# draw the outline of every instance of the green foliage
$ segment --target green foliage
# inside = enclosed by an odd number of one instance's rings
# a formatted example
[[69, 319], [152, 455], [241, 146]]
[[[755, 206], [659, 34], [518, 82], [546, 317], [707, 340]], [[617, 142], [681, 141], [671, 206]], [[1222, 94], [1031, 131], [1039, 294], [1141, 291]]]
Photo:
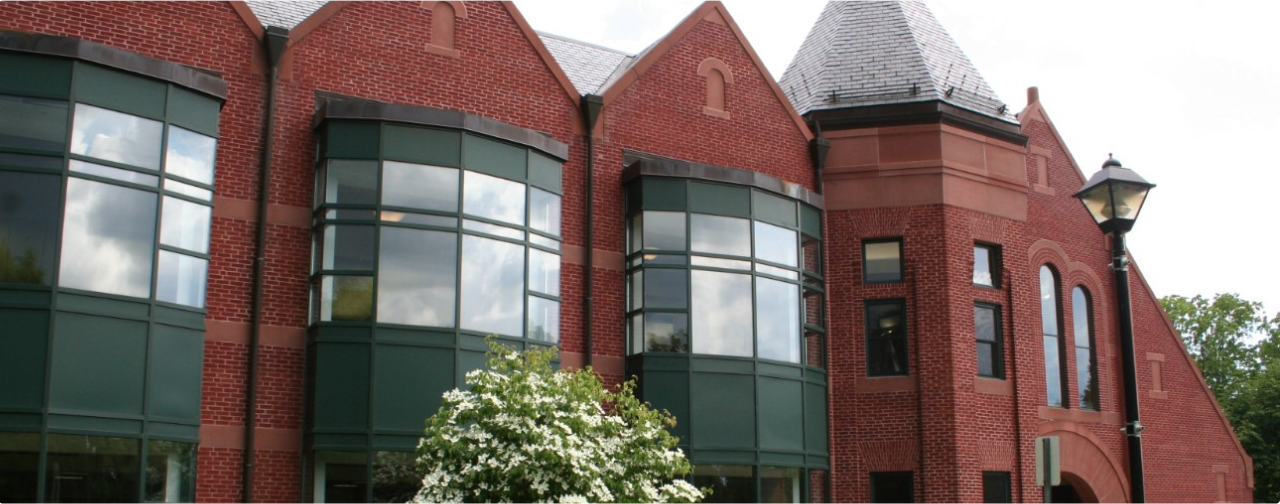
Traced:
[[29, 248], [20, 256], [11, 251], [7, 238], [0, 238], [0, 283], [44, 284], [45, 272], [39, 265], [34, 250]]
[[1255, 483], [1255, 501], [1260, 502], [1280, 502], [1280, 313], [1269, 319], [1261, 303], [1246, 301], [1233, 294], [1220, 294], [1210, 300], [1198, 295], [1190, 299], [1179, 296], [1167, 296], [1160, 300], [1233, 426], [1242, 444], [1254, 461]]
[[418, 447], [418, 467], [425, 477], [415, 502], [697, 502], [703, 494], [681, 478], [691, 472], [691, 466], [666, 428], [676, 423], [668, 412], [651, 410], [634, 395], [635, 381], [627, 382], [611, 393], [589, 367], [582, 371], [554, 371], [550, 363], [559, 355], [555, 348], [516, 353], [490, 340], [489, 369], [471, 371], [466, 378], [470, 391], [446, 391], [439, 413], [427, 420], [426, 432]]

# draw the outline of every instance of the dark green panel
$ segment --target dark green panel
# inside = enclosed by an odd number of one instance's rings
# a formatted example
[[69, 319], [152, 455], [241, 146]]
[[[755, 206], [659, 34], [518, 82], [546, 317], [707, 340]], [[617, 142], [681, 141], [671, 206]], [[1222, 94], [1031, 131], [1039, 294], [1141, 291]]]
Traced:
[[460, 334], [458, 337], [458, 349], [473, 350], [481, 352], [486, 352], [488, 348], [485, 338], [486, 337], [466, 334]]
[[458, 367], [455, 377], [455, 387], [464, 390], [469, 390], [469, 386], [465, 380], [465, 374], [471, 370], [487, 368], [487, 358], [486, 353], [458, 350]]
[[79, 63], [76, 68], [75, 77], [76, 100], [135, 115], [161, 120], [165, 119], [166, 93], [168, 86], [161, 82], [122, 72], [111, 70], [91, 64]]
[[146, 427], [146, 433], [150, 436], [161, 436], [168, 439], [173, 439], [182, 440], [195, 443], [199, 442], [199, 427], [196, 425], [183, 425], [160, 422], [149, 422]]
[[50, 414], [48, 418], [47, 425], [50, 430], [57, 429], [79, 431], [92, 431], [116, 434], [141, 434], [143, 429], [143, 422], [139, 420], [109, 418], [69, 415]]
[[798, 381], [761, 377], [758, 380], [760, 404], [766, 405], [758, 410], [760, 441], [760, 449], [789, 450], [800, 451], [804, 449], [804, 406], [802, 402], [802, 383]]
[[367, 326], [360, 327], [326, 326], [322, 326], [316, 329], [315, 342], [354, 342], [359, 343], [368, 342], [371, 338], [371, 334], [372, 330]]
[[787, 378], [794, 378], [798, 379], [803, 378], [804, 372], [802, 368], [794, 366], [776, 364], [765, 362], [757, 362], [759, 374]]
[[686, 200], [686, 182], [682, 179], [656, 178], [650, 177], [642, 179], [642, 208], [648, 210], [685, 211], [687, 207]]
[[711, 358], [704, 358], [694, 357], [692, 360], [692, 367], [695, 372], [711, 372], [728, 373], [751, 374], [754, 372], [755, 362], [748, 360], [738, 360]]
[[155, 325], [152, 338], [150, 359], [150, 375], [148, 379], [148, 415], [179, 419], [199, 420], [203, 361], [204, 333], [199, 331]]
[[201, 331], [205, 330], [205, 314], [197, 312], [160, 306], [155, 306], [155, 321], [158, 323], [171, 325], [179, 327]]
[[115, 414], [142, 415], [146, 357], [147, 323], [71, 313], [57, 313], [55, 324], [50, 389], [50, 407], [62, 410], [87, 411]]
[[386, 435], [375, 435], [371, 449], [378, 451], [411, 451], [415, 449], [421, 436], [420, 435], [408, 436]]
[[508, 144], [472, 135], [466, 135], [463, 144], [464, 153], [463, 158], [464, 166], [468, 169], [509, 179], [522, 180], [527, 179], [527, 157], [525, 149]]
[[358, 448], [363, 449], [367, 447], [368, 441], [367, 435], [363, 434], [316, 434], [313, 439], [313, 449], [317, 451], [336, 449]]
[[639, 181], [633, 181], [625, 186], [626, 196], [626, 215], [630, 216], [640, 212], [643, 208], [642, 204], [643, 202], [643, 184]]
[[0, 65], [5, 71], [0, 73], [0, 94], [7, 94], [61, 99], [65, 99], [69, 96], [72, 72], [72, 61], [67, 59], [47, 57], [4, 51], [0, 51]]
[[325, 144], [327, 149], [324, 157], [335, 158], [364, 159], [377, 159], [378, 153], [381, 124], [376, 122], [361, 122], [331, 121], [327, 123]]
[[639, 368], [648, 371], [652, 370], [665, 371], [687, 371], [690, 366], [690, 358], [685, 354], [672, 353], [666, 355], [654, 352], [645, 354], [639, 358]]
[[677, 423], [675, 428], [671, 429], [672, 434], [680, 438], [682, 444], [688, 445], [691, 440], [689, 436], [691, 424], [690, 416], [688, 372], [671, 372], [649, 371], [643, 374], [641, 380], [641, 395], [644, 401], [650, 402], [652, 408], [660, 410], [665, 409], [675, 416]]
[[821, 213], [815, 208], [804, 205], [800, 205], [801, 223], [801, 229], [803, 233], [818, 238], [822, 238], [822, 234]]
[[805, 384], [805, 450], [811, 452], [828, 453], [826, 387], [812, 384]]
[[805, 466], [806, 459], [805, 455], [800, 454], [762, 452], [759, 454], [760, 465], [770, 466], [801, 467]]
[[0, 413], [0, 429], [11, 430], [40, 430], [42, 423], [42, 415], [39, 413]]
[[377, 328], [375, 334], [378, 343], [392, 343], [401, 345], [420, 346], [427, 346], [454, 349], [456, 345], [456, 335], [452, 333], [436, 332], [421, 330], [385, 328]]
[[38, 290], [0, 289], [0, 306], [13, 307], [49, 308], [51, 303], [52, 296], [50, 292], [46, 290]]
[[758, 191], [752, 191], [753, 210], [755, 219], [791, 228], [798, 228], [796, 202]]
[[169, 91], [168, 113], [170, 122], [184, 128], [217, 138], [219, 132], [219, 116], [221, 103], [205, 95], [193, 92], [173, 85]]
[[706, 450], [692, 449], [690, 459], [695, 465], [702, 464], [748, 465], [756, 464], [756, 451]]
[[425, 419], [435, 414], [440, 406], [442, 393], [454, 387], [454, 350], [384, 345], [377, 345], [375, 349], [374, 423], [373, 428], [379, 431], [408, 431], [417, 432], [423, 430]]
[[750, 217], [750, 190], [746, 188], [696, 182], [689, 182], [689, 211], [694, 212], [743, 217]]
[[369, 346], [361, 344], [322, 344], [317, 344], [315, 374], [314, 426], [316, 430], [363, 430], [368, 428], [369, 394], [369, 367], [370, 363]]
[[57, 308], [61, 311], [69, 311], [126, 318], [143, 319], [148, 318], [150, 305], [145, 302], [139, 302], [63, 293], [57, 297]]
[[562, 162], [529, 150], [529, 172], [528, 176], [529, 182], [533, 185], [557, 194], [562, 194]]
[[754, 448], [756, 443], [755, 376], [693, 373], [691, 391], [691, 436], [696, 448]]
[[48, 310], [22, 310], [0, 309], [0, 394], [0, 408], [29, 409], [39, 411], [44, 402], [45, 369], [49, 314]]
[[383, 130], [383, 158], [400, 161], [450, 167], [461, 167], [461, 132], [392, 125], [386, 125]]

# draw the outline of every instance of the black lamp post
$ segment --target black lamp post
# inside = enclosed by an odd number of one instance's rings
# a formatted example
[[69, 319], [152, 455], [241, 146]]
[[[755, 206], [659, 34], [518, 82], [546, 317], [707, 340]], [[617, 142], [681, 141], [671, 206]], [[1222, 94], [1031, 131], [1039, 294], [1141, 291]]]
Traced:
[[1112, 234], [1112, 268], [1114, 272], [1125, 387], [1126, 426], [1121, 430], [1127, 435], [1131, 501], [1135, 503], [1145, 502], [1140, 434], [1144, 430], [1139, 420], [1138, 393], [1128, 271], [1129, 262], [1126, 253], [1124, 234], [1131, 230], [1150, 189], [1156, 187], [1133, 171], [1123, 167], [1119, 161], [1110, 157], [1075, 196], [1080, 199], [1104, 233]]

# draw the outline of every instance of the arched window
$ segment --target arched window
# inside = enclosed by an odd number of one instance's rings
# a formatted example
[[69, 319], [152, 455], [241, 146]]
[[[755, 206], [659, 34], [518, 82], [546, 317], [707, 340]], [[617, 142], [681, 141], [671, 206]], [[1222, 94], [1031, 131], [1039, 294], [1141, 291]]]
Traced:
[[1099, 410], [1098, 393], [1098, 375], [1096, 365], [1096, 355], [1093, 350], [1093, 321], [1090, 295], [1084, 288], [1077, 286], [1072, 290], [1072, 305], [1077, 384], [1077, 389], [1080, 409]]
[[1040, 268], [1040, 292], [1047, 401], [1050, 406], [1066, 407], [1065, 357], [1060, 329], [1061, 305], [1058, 296], [1058, 280], [1056, 272], [1050, 267], [1046, 265]]

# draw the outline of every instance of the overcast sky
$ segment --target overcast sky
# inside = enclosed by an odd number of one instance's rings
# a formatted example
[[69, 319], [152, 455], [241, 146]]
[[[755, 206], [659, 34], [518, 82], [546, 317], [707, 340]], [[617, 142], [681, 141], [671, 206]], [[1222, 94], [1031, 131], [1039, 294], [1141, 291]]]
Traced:
[[[1156, 185], [1129, 239], [1129, 248], [1157, 295], [1203, 295], [1230, 292], [1264, 303], [1272, 315], [1280, 311], [1280, 274], [1275, 271], [1280, 228], [1280, 162], [1266, 154], [1280, 145], [1280, 47], [1273, 18], [1251, 3], [1166, 0], [1162, 2], [979, 0], [932, 0], [925, 2], [1003, 101], [1015, 112], [1026, 105], [1026, 87], [1038, 86], [1043, 105], [1087, 177], [1111, 154]], [[700, 3], [695, 1], [517, 0], [517, 6], [535, 29], [635, 53], [662, 37]], [[822, 9], [824, 1], [790, 0], [785, 2], [729, 1], [725, 5], [775, 78], [780, 77]]]

